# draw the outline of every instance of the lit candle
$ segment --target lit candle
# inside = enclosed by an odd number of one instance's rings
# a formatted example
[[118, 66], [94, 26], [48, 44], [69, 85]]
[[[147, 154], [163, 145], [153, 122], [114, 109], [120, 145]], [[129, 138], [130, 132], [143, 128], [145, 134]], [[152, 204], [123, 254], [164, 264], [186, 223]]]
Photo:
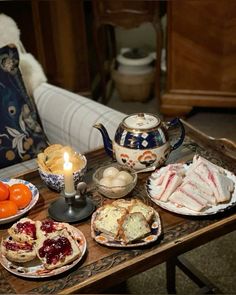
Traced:
[[64, 191], [66, 195], [71, 195], [75, 193], [74, 183], [73, 174], [73, 166], [71, 162], [69, 162], [69, 155], [66, 151], [64, 154], [64, 161], [65, 161], [63, 166], [64, 174]]

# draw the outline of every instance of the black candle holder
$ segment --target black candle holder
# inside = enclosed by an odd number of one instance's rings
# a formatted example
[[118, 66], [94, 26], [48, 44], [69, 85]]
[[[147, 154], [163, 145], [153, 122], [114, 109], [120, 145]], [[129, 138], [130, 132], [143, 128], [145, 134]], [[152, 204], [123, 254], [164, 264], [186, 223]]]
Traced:
[[83, 220], [89, 217], [95, 210], [95, 206], [92, 201], [87, 195], [87, 186], [85, 182], [80, 182], [77, 186], [77, 188], [75, 192], [71, 194], [66, 194], [63, 189], [61, 193], [61, 197], [55, 201], [51, 203], [49, 207], [48, 212], [51, 218], [57, 221], [62, 222], [78, 222]]

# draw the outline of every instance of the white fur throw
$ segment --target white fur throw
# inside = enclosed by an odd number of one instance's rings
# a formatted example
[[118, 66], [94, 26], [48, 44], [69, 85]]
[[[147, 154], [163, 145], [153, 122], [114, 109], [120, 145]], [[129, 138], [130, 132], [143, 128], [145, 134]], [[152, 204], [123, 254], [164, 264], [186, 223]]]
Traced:
[[20, 31], [17, 25], [13, 19], [8, 16], [4, 14], [0, 14], [0, 48], [9, 44], [15, 44], [18, 50], [20, 58], [20, 68], [22, 75], [23, 80], [25, 84], [28, 94], [32, 96], [35, 89], [42, 83], [48, 81], [41, 66], [37, 60], [30, 54], [25, 52], [25, 50], [20, 40]]

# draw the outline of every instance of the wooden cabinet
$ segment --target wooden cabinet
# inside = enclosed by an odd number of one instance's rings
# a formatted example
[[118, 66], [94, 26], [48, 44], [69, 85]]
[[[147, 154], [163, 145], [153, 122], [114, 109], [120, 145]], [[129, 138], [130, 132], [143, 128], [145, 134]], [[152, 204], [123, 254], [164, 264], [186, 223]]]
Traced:
[[[157, 45], [156, 46], [156, 57], [155, 88], [155, 95], [159, 100], [160, 86], [160, 62], [161, 58], [162, 36], [160, 17], [160, 1], [154, 0], [149, 1], [119, 0], [114, 1], [106, 0], [93, 0], [93, 8], [94, 16], [93, 27], [94, 43], [97, 54], [98, 70], [101, 77], [103, 103], [106, 103], [107, 74], [104, 66], [105, 62], [104, 57], [105, 53], [104, 44], [101, 44], [101, 28], [122, 27], [120, 28], [129, 29], [137, 27], [146, 22], [151, 23], [155, 29]], [[114, 59], [116, 55], [114, 35], [112, 35], [111, 39], [112, 53]]]
[[168, 1], [167, 20], [168, 18], [167, 71], [167, 85], [166, 90], [161, 99], [161, 113], [168, 115], [179, 115], [188, 113], [194, 107], [224, 107], [229, 108], [236, 107], [236, 4], [236, 0], [230, 0], [219, 1], [211, 0], [179, 0], [177, 1]]
[[33, 54], [43, 67], [49, 83], [56, 85], [69, 90], [87, 95], [91, 95], [90, 70], [90, 65], [88, 59], [88, 49], [85, 20], [84, 0], [61, 0], [57, 1], [43, 0], [32, 0], [30, 1], [6, 1], [0, 2], [0, 12], [12, 17], [16, 22], [21, 32], [21, 39], [27, 51]]

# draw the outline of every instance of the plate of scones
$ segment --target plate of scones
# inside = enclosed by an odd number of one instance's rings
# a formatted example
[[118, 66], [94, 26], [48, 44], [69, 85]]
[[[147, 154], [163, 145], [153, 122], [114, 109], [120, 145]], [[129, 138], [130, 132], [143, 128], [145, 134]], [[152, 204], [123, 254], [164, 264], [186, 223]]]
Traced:
[[142, 246], [149, 244], [157, 240], [161, 233], [161, 223], [159, 214], [152, 207], [145, 204], [141, 201], [137, 199], [125, 200], [127, 199], [119, 199], [103, 206], [99, 208], [93, 213], [91, 221], [91, 234], [93, 239], [100, 244], [111, 247], [129, 247], [127, 248]]
[[35, 278], [40, 278], [54, 276], [70, 269], [80, 261], [86, 252], [86, 239], [81, 231], [67, 223], [63, 223], [55, 222], [49, 219], [41, 221], [34, 221], [28, 218], [22, 218], [8, 229], [8, 236], [2, 238], [0, 250], [0, 262], [5, 269], [14, 274], [22, 277]]

